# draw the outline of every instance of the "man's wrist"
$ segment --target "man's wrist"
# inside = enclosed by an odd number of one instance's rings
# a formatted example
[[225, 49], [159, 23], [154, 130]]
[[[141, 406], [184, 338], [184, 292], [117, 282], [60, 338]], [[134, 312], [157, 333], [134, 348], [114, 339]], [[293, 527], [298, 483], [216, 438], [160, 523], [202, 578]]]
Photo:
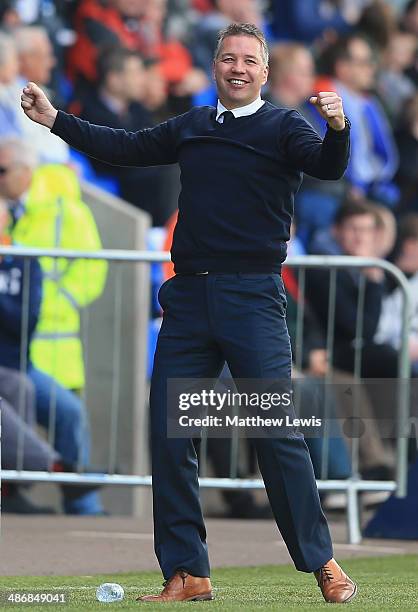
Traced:
[[348, 118], [344, 115], [344, 122], [339, 127], [331, 125], [328, 121], [328, 127], [334, 131], [337, 132], [342, 132], [350, 130], [351, 124]]
[[57, 109], [53, 108], [45, 117], [45, 121], [44, 125], [50, 129], [52, 129], [52, 128], [54, 124], [58, 113]]

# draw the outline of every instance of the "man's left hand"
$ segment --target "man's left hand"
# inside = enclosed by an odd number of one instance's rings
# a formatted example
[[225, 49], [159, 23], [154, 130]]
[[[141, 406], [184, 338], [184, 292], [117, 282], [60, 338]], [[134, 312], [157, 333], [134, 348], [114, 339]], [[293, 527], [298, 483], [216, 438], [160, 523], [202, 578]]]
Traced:
[[317, 96], [312, 96], [309, 101], [317, 109], [320, 114], [328, 123], [331, 128], [335, 130], [340, 131], [345, 128], [345, 118], [343, 108], [342, 99], [334, 92], [319, 92]]

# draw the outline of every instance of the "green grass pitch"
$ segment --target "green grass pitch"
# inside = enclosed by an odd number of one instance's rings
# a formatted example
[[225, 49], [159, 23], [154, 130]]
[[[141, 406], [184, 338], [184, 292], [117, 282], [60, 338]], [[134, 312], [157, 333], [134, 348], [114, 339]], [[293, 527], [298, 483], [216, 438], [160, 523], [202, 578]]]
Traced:
[[[211, 612], [279, 610], [295, 610], [304, 611], [330, 608], [323, 600], [313, 576], [297, 572], [290, 566], [260, 566], [247, 568], [227, 568], [213, 570], [212, 581], [216, 597], [214, 601], [170, 604], [148, 604], [136, 602], [135, 598], [140, 594], [157, 593], [161, 588], [161, 576], [155, 572], [93, 576], [39, 577], [0, 577], [1, 610], [37, 611], [46, 610], [80, 610], [93, 611], [107, 609], [134, 610], [143, 609], [168, 611], [183, 608]], [[354, 601], [348, 604], [350, 610], [362, 612], [368, 611], [399, 610], [403, 612], [418, 610], [418, 556], [407, 556], [353, 559], [342, 563], [343, 567], [359, 584], [359, 592]], [[11, 590], [20, 592], [67, 591], [68, 604], [19, 604], [6, 603], [5, 598]], [[94, 596], [98, 585], [107, 581], [120, 583], [125, 589], [124, 601], [110, 604], [99, 603]]]

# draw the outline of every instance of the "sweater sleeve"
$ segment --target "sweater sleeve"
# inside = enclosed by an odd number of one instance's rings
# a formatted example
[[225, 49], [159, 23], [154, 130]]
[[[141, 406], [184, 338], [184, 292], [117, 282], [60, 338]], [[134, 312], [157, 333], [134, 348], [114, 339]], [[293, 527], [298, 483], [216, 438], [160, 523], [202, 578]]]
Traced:
[[152, 128], [148, 128], [134, 132], [128, 132], [122, 129], [117, 129], [93, 124], [72, 115], [59, 110], [51, 132], [58, 136], [72, 147], [90, 156], [113, 165], [124, 166], [150, 166], [171, 164], [177, 161], [176, 139], [175, 135], [180, 117], [173, 118]]
[[293, 111], [289, 114], [281, 141], [291, 164], [301, 171], [315, 178], [327, 180], [336, 180], [342, 177], [348, 165], [350, 149], [350, 130], [348, 125], [341, 131], [335, 131], [329, 125], [323, 141], [310, 124], [296, 111]]

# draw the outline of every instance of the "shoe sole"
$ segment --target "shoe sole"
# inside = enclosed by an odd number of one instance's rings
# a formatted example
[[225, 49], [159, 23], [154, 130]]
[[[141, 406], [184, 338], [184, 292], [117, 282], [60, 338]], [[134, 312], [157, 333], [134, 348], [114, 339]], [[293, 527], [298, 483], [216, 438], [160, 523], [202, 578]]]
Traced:
[[[203, 594], [180, 600], [177, 600], [178, 601], [182, 602], [201, 601], [208, 601], [216, 599], [212, 592], [209, 593]], [[163, 602], [154, 599], [150, 600], [144, 600], [140, 597], [136, 599], [136, 601], [144, 603], [163, 603]], [[169, 602], [175, 602], [176, 600], [169, 600]], [[164, 603], [168, 601], [166, 600]]]
[[186, 600], [183, 601], [207, 601], [214, 600], [215, 598], [213, 594], [214, 593], [209, 593], [201, 595], [186, 599]]
[[[350, 597], [343, 601], [344, 602], [338, 602], [343, 604], [347, 603], [350, 603], [356, 596], [358, 592], [358, 588], [356, 583], [354, 586], [354, 590]], [[338, 603], [333, 601], [328, 600], [324, 600], [328, 603]]]

